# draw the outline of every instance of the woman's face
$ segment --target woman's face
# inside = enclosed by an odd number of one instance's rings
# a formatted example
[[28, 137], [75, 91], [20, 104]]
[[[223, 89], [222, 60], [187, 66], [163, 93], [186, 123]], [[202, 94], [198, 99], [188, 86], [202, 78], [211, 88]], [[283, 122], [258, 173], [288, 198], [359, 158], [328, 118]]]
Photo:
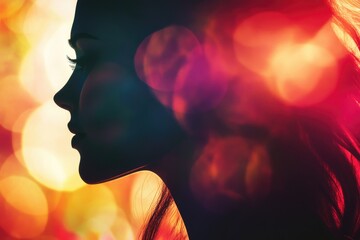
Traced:
[[[183, 133], [170, 111], [164, 108], [156, 99], [146, 84], [138, 79], [134, 67], [134, 56], [138, 45], [148, 34], [157, 29], [151, 29], [152, 24], [145, 24], [146, 20], [136, 19], [121, 13], [118, 1], [91, 1], [79, 0], [69, 42], [76, 53], [75, 67], [72, 75], [66, 84], [54, 97], [55, 102], [61, 107], [69, 111], [71, 115], [71, 119], [68, 125], [70, 131], [76, 135], [72, 140], [72, 146], [79, 151], [81, 157], [79, 170], [83, 181], [90, 183], [96, 183], [128, 174], [155, 162], [173, 148], [183, 137]], [[116, 4], [116, 8], [112, 8], [112, 4]], [[127, 11], [125, 4], [123, 12]]]

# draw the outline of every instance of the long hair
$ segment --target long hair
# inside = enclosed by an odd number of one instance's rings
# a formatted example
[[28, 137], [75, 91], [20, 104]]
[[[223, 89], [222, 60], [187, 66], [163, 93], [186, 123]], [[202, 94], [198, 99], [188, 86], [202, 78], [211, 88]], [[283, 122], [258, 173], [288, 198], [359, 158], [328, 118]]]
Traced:
[[[286, 123], [285, 132], [270, 134], [264, 142], [269, 155], [272, 172], [272, 182], [271, 191], [263, 201], [246, 210], [239, 211], [238, 215], [246, 216], [246, 221], [242, 219], [234, 220], [237, 224], [242, 224], [243, 230], [241, 234], [244, 239], [310, 239], [360, 239], [360, 128], [359, 124], [360, 114], [360, 83], [358, 75], [359, 66], [356, 54], [349, 54], [340, 64], [339, 78], [341, 79], [334, 94], [340, 102], [334, 102], [333, 107], [341, 107], [345, 104], [350, 104], [352, 108], [351, 115], [336, 119], [324, 109], [316, 107], [292, 107], [290, 116]], [[148, 221], [142, 236], [143, 240], [156, 239], [157, 233], [169, 208], [174, 202], [168, 189], [164, 186], [156, 207]], [[342, 10], [332, 1], [328, 1], [331, 6], [334, 18], [343, 31], [348, 34], [356, 45], [358, 51], [360, 44], [359, 34], [353, 25], [347, 19], [342, 16]]]

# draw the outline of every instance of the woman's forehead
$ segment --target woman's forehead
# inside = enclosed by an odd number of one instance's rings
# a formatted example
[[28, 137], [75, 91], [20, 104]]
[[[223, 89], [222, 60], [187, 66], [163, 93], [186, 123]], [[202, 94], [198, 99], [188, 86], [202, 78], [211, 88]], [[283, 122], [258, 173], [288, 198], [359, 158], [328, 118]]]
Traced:
[[75, 15], [71, 32], [71, 37], [84, 33], [92, 35], [99, 39], [104, 39], [112, 33], [115, 34], [118, 30], [120, 24], [125, 21], [131, 24], [121, 10], [119, 4], [115, 4], [120, 1], [113, 1], [107, 0], [103, 1], [85, 0], [78, 0]]
[[132, 35], [141, 35], [148, 34], [156, 30], [172, 24], [187, 24], [184, 22], [189, 22], [190, 16], [190, 12], [196, 4], [180, 4], [179, 0], [168, 1], [160, 0], [154, 0], [150, 1], [142, 0], [83, 0], [78, 0], [71, 35], [73, 36], [80, 33], [85, 33], [96, 36], [100, 39], [111, 37], [113, 39], [118, 37], [121, 38], [123, 34]]

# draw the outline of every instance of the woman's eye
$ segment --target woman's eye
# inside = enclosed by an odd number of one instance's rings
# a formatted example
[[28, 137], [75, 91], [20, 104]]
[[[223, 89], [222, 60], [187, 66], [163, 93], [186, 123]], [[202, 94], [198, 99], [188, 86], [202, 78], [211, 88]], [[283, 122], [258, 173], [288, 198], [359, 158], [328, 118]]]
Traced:
[[89, 57], [82, 57], [75, 59], [73, 59], [68, 56], [67, 55], [67, 59], [68, 59], [70, 63], [70, 67], [74, 70], [87, 70], [91, 68], [93, 64], [94, 60], [93, 62], [94, 59]]

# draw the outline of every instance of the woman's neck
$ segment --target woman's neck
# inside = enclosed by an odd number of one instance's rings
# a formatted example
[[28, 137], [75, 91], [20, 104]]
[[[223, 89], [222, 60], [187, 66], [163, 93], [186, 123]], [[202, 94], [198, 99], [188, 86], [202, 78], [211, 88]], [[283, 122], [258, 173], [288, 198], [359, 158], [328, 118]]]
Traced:
[[[174, 151], [155, 165], [151, 166], [149, 169], [157, 174], [163, 181], [172, 195], [183, 220], [188, 234], [191, 240], [202, 239], [219, 239], [228, 231], [233, 231], [229, 227], [229, 212], [217, 212], [216, 210], [224, 206], [218, 207], [214, 206], [210, 209], [206, 207], [206, 203], [199, 200], [195, 195], [190, 183], [191, 171], [194, 164], [198, 156], [198, 152], [202, 147], [193, 143], [192, 141], [186, 141]], [[221, 233], [221, 236], [216, 236]]]

